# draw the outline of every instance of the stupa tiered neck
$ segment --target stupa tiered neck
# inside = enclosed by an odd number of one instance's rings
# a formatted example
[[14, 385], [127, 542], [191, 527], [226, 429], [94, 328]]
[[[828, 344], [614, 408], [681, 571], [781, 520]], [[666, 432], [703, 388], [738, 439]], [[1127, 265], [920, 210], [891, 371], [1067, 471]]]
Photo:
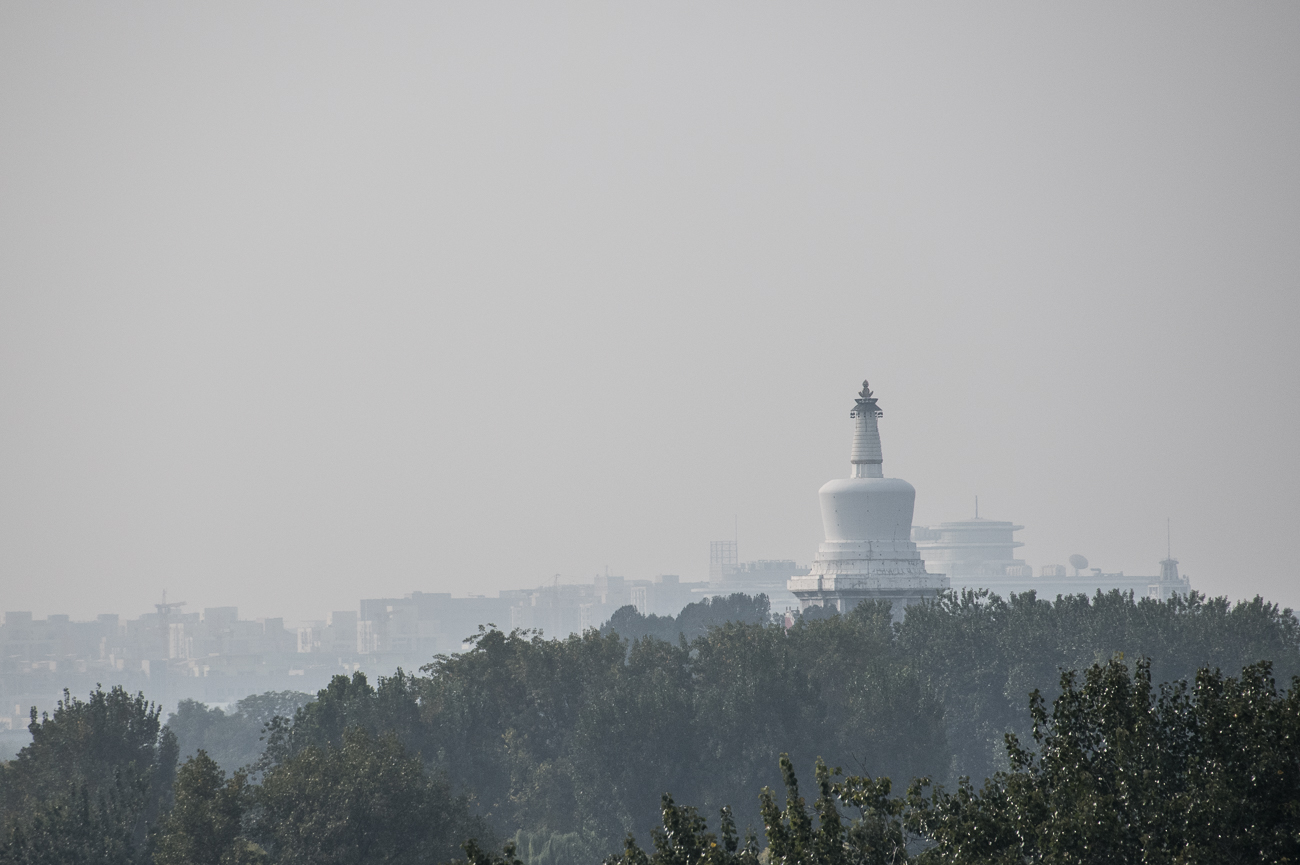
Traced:
[[854, 421], [850, 477], [828, 481], [819, 491], [825, 536], [808, 575], [792, 577], [786, 587], [800, 599], [801, 607], [831, 606], [843, 613], [864, 599], [884, 600], [892, 603], [895, 616], [901, 616], [904, 606], [935, 596], [949, 585], [946, 575], [928, 573], [910, 534], [916, 490], [904, 480], [884, 477], [878, 419], [884, 415], [866, 381], [849, 416]]
[[869, 388], [868, 382], [864, 380], [862, 389], [849, 416], [856, 421], [851, 455], [852, 477], [883, 478], [882, 468], [883, 459], [877, 419], [884, 416]]

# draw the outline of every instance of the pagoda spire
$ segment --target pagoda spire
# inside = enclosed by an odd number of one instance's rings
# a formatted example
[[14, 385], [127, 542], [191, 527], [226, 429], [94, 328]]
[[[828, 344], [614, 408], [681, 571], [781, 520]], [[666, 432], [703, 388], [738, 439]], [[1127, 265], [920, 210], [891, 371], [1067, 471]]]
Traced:
[[868, 381], [864, 380], [862, 389], [850, 414], [855, 421], [854, 439], [851, 453], [852, 477], [883, 478], [882, 464], [883, 459], [877, 421], [883, 415], [869, 387]]

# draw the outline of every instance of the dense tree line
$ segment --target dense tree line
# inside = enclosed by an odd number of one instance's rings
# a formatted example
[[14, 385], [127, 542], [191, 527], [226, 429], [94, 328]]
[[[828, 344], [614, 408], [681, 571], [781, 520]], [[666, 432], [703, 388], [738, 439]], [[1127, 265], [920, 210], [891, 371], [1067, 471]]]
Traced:
[[176, 738], [162, 726], [159, 710], [141, 695], [131, 696], [117, 686], [106, 692], [98, 688], [85, 702], [65, 692], [53, 716], [38, 719], [33, 708], [29, 728], [33, 739], [14, 760], [0, 766], [0, 860], [30, 863], [131, 863], [147, 858], [149, 834], [169, 801], [177, 754]]
[[683, 638], [690, 642], [707, 634], [710, 629], [729, 623], [766, 624], [773, 620], [767, 595], [750, 596], [740, 592], [724, 597], [706, 598], [686, 606], [676, 615], [641, 614], [634, 606], [621, 607], [600, 629], [602, 634], [616, 633], [622, 638], [631, 642], [647, 637], [653, 637], [674, 644]]
[[277, 717], [291, 718], [300, 707], [312, 701], [314, 695], [292, 691], [281, 691], [249, 696], [239, 700], [230, 712], [217, 707], [210, 707], [191, 699], [181, 700], [167, 722], [167, 726], [177, 738], [180, 760], [188, 760], [202, 749], [226, 774], [257, 763], [266, 747], [266, 727]]
[[[50, 865], [155, 863], [159, 865], [296, 865], [300, 863], [441, 863], [454, 858], [466, 838], [492, 839], [491, 827], [471, 814], [465, 797], [454, 794], [445, 780], [431, 774], [417, 756], [405, 750], [391, 733], [373, 735], [357, 725], [344, 730], [338, 742], [300, 748], [294, 754], [227, 773], [201, 748], [177, 770], [177, 740], [171, 730], [160, 725], [158, 708], [115, 687], [93, 692], [88, 702], [66, 696], [52, 716], [32, 721], [33, 742], [0, 770], [1, 812], [0, 862]], [[249, 783], [251, 772], [257, 772], [260, 783]]]
[[910, 608], [896, 635], [897, 655], [913, 668], [944, 707], [945, 727], [952, 757], [948, 779], [968, 775], [978, 781], [1007, 765], [1002, 736], [1007, 732], [1027, 732], [1026, 702], [1029, 692], [1040, 688], [1049, 701], [1056, 696], [1060, 671], [1084, 669], [1117, 655], [1149, 658], [1155, 682], [1194, 678], [1200, 668], [1219, 669], [1234, 676], [1251, 663], [1269, 659], [1283, 682], [1300, 673], [1300, 623], [1291, 612], [1257, 598], [1237, 604], [1198, 595], [1161, 602], [1118, 593], [1058, 597], [1053, 603], [1028, 593], [1004, 599], [970, 591], [948, 595], [935, 604]]
[[436, 659], [418, 677], [401, 673], [372, 685], [362, 676], [338, 679], [273, 735], [268, 754], [273, 761], [289, 758], [305, 747], [337, 744], [350, 725], [394, 733], [403, 745], [471, 794], [473, 808], [505, 832], [523, 828], [533, 840], [563, 837], [595, 858], [620, 844], [627, 831], [645, 834], [658, 819], [660, 795], [667, 789], [709, 808], [735, 802], [740, 825], [760, 826], [760, 814], [750, 792], [778, 780], [777, 757], [785, 751], [809, 763], [818, 754], [835, 755], [868, 772], [900, 775], [945, 773], [948, 762], [941, 706], [894, 652], [890, 611], [886, 605], [862, 605], [851, 616], [784, 627], [768, 624], [726, 623], [689, 643], [679, 637], [676, 644], [650, 637], [631, 642], [594, 631], [554, 641], [535, 634], [483, 631], [470, 652]]
[[940, 788], [926, 798], [921, 782], [909, 789], [904, 818], [909, 829], [936, 844], [925, 859], [940, 863], [1007, 862], [1279, 863], [1300, 861], [1300, 677], [1292, 678], [1289, 691], [1278, 693], [1268, 661], [1250, 665], [1237, 678], [1204, 668], [1193, 678], [1153, 688], [1150, 662], [1141, 659], [1131, 666], [1119, 658], [1090, 667], [1080, 681], [1073, 671], [1063, 674], [1050, 713], [1038, 690], [1029, 698], [1033, 745], [1025, 747], [1014, 734], [1006, 738], [1010, 769], [995, 774], [978, 789], [963, 778], [952, 793]]
[[[891, 781], [863, 776], [844, 777], [818, 759], [814, 772], [817, 797], [810, 808], [803, 797], [789, 757], [781, 758], [786, 799], [781, 810], [770, 787], [761, 791], [767, 865], [881, 865], [912, 861], [926, 865], [999, 865], [1003, 863], [1140, 863], [1166, 865], [1300, 861], [1300, 677], [1292, 679], [1289, 691], [1278, 692], [1268, 661], [1250, 665], [1236, 678], [1202, 668], [1193, 679], [1152, 687], [1150, 662], [1116, 659], [1089, 667], [1081, 679], [1073, 671], [1063, 674], [1050, 713], [1039, 690], [1030, 695], [1031, 746], [1009, 733], [1004, 744], [1010, 769], [997, 772], [978, 789], [964, 778], [950, 791], [923, 778], [912, 781], [904, 796], [891, 796]], [[716, 835], [694, 807], [681, 807], [665, 794], [649, 854], [629, 836], [623, 853], [605, 865], [759, 865], [763, 860], [753, 838], [740, 845], [729, 811], [722, 810]], [[470, 848], [473, 865], [505, 865], [505, 857]]]
[[[1162, 603], [1113, 594], [1045, 600], [966, 593], [910, 610], [897, 625], [885, 605], [863, 604], [847, 615], [809, 615], [788, 628], [769, 620], [766, 599], [737, 596], [687, 608], [678, 617], [645, 617], [625, 607], [603, 628], [557, 641], [534, 633], [482, 629], [464, 653], [436, 658], [416, 675], [401, 671], [372, 683], [362, 675], [336, 678], [309, 703], [290, 693], [245, 699], [229, 714], [185, 703], [163, 728], [155, 707], [118, 689], [65, 700], [51, 718], [33, 719], [33, 743], [0, 772], [0, 862], [446, 862], [472, 837], [470, 858], [499, 859], [492, 838], [508, 838], [528, 865], [595, 863], [618, 849], [629, 864], [662, 855], [681, 862], [757, 856], [758, 845], [791, 861], [825, 861], [826, 837], [805, 850], [801, 834], [833, 825], [832, 807], [848, 808], [838, 849], [859, 850], [844, 862], [915, 853], [923, 836], [937, 861], [1062, 861], [1025, 846], [1033, 821], [1030, 806], [1065, 789], [1109, 791], [1112, 779], [1066, 784], [1072, 773], [1100, 773], [1097, 742], [1169, 733], [1184, 750], [1163, 752], [1146, 796], [1203, 782], [1249, 802], [1258, 791], [1230, 788], [1237, 773], [1258, 765], [1280, 770], [1268, 819], [1284, 819], [1297, 738], [1282, 722], [1295, 712], [1295, 688], [1279, 698], [1260, 659], [1282, 678], [1300, 673], [1300, 629], [1293, 614], [1259, 600], [1235, 605], [1198, 597]], [[1210, 778], [1182, 771], [1214, 750], [1197, 744], [1218, 705], [1267, 714], [1250, 748], [1235, 739], [1241, 759]], [[798, 787], [793, 767], [811, 768], [821, 759], [850, 773], [815, 772], [819, 800], [805, 821], [795, 795], [781, 812], [759, 789]], [[889, 779], [929, 778], [933, 792], [890, 798]], [[963, 837], [971, 826], [1015, 825], [1016, 849], [1001, 835]], [[717, 835], [709, 835], [698, 815], [728, 808]], [[1155, 696], [1149, 682], [1175, 679], [1195, 684]], [[625, 845], [629, 836], [653, 839], [651, 854]], [[1130, 729], [1120, 723], [1131, 716], [1155, 718]], [[1061, 672], [1089, 669], [1082, 684]], [[698, 841], [707, 858], [682, 852]], [[1033, 736], [1038, 752], [1019, 747]], [[1124, 759], [1146, 753], [1133, 744]], [[1039, 846], [1066, 849], [1050, 837]]]

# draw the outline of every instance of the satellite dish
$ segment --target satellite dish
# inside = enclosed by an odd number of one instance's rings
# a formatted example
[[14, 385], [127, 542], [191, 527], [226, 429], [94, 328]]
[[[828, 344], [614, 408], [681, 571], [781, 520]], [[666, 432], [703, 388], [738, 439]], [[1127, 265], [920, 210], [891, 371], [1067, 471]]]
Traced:
[[1070, 556], [1068, 560], [1070, 564], [1075, 570], [1075, 574], [1077, 577], [1079, 571], [1088, 567], [1088, 560], [1082, 555], [1075, 554]]

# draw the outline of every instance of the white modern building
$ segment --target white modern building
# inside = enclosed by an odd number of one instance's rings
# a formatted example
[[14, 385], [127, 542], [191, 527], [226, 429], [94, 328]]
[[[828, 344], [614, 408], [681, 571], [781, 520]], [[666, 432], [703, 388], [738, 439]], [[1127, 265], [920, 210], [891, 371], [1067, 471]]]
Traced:
[[1072, 576], [1062, 565], [1043, 565], [1035, 575], [1034, 568], [1014, 556], [1014, 551], [1024, 545], [1012, 536], [1024, 527], [1005, 521], [977, 518], [931, 526], [913, 526], [911, 536], [927, 565], [946, 573], [954, 590], [985, 589], [1004, 598], [1033, 590], [1041, 598], [1050, 600], [1060, 595], [1087, 595], [1114, 590], [1133, 593], [1136, 598], [1148, 597], [1166, 601], [1176, 594], [1187, 595], [1191, 590], [1190, 579], [1179, 574], [1178, 561], [1169, 556], [1161, 562], [1161, 575], [1127, 575], [1122, 572], [1109, 573], [1097, 568], [1087, 569], [1083, 558]]
[[946, 573], [954, 587], [977, 583], [988, 577], [1002, 578], [1007, 576], [1022, 577], [1032, 576], [1032, 568], [1023, 560], [1015, 558], [1014, 550], [1024, 545], [1012, 536], [1025, 527], [1005, 521], [977, 518], [968, 520], [947, 522], [931, 527], [913, 526], [911, 536], [928, 565]]
[[911, 535], [916, 490], [907, 481], [883, 477], [883, 457], [877, 421], [883, 414], [866, 381], [849, 416], [854, 422], [850, 477], [830, 481], [819, 490], [825, 538], [807, 575], [791, 576], [786, 587], [799, 599], [801, 610], [820, 605], [845, 612], [866, 599], [891, 601], [895, 618], [901, 618], [906, 605], [934, 597], [950, 586], [946, 575], [928, 573]]

